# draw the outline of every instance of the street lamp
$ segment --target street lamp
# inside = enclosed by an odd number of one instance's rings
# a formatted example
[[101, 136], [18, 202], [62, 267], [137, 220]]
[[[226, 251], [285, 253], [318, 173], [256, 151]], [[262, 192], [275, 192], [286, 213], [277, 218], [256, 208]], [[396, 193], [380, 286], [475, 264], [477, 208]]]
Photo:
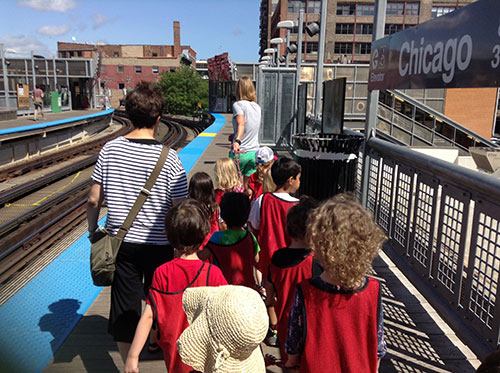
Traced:
[[277, 46], [277, 57], [276, 59], [277, 67], [279, 67], [280, 48], [280, 45], [285, 42], [285, 39], [281, 38], [274, 38], [270, 40], [271, 45], [272, 44], [276, 44]]
[[281, 29], [282, 28], [286, 29], [286, 48], [287, 46], [286, 53], [286, 67], [289, 67], [289, 60], [288, 49], [290, 46], [290, 37], [291, 29], [295, 27], [295, 22], [290, 20], [284, 20], [286, 21], [281, 21], [277, 23], [277, 28]]
[[271, 57], [270, 62], [271, 65], [274, 64], [274, 56], [277, 51], [275, 48], [268, 48], [264, 50], [265, 55], [266, 54], [270, 54], [273, 55], [269, 57]]

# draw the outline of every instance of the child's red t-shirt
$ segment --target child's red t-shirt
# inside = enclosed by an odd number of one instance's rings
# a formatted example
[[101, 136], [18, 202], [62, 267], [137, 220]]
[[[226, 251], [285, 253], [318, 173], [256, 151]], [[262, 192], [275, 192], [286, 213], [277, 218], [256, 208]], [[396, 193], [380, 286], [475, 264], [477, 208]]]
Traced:
[[289, 246], [292, 242], [286, 230], [287, 213], [289, 209], [298, 203], [298, 201], [292, 201], [283, 199], [279, 196], [273, 193], [265, 193], [262, 197], [260, 213], [260, 223], [258, 239], [261, 249], [258, 267], [266, 276], [271, 258], [275, 251], [281, 248]]
[[229, 284], [246, 286], [251, 288], [255, 288], [255, 281], [253, 273], [253, 268], [255, 264], [255, 257], [260, 249], [256, 239], [251, 232], [244, 230], [227, 230], [218, 232], [214, 235], [206, 245], [206, 249], [211, 251], [213, 255], [211, 261], [221, 269]]
[[320, 266], [315, 262], [313, 262], [313, 255], [312, 250], [303, 248], [283, 248], [276, 251], [273, 255], [268, 271], [268, 276], [267, 280], [273, 285], [275, 291], [276, 301], [274, 306], [276, 314], [278, 320], [277, 329], [281, 344], [280, 346], [282, 359], [286, 359], [285, 342], [287, 332], [289, 311], [293, 300], [296, 285], [302, 281], [321, 274], [322, 270]]
[[166, 367], [169, 372], [191, 372], [192, 368], [183, 363], [177, 351], [176, 342], [180, 335], [188, 325], [187, 319], [182, 306], [182, 296], [184, 291], [190, 287], [227, 285], [227, 281], [218, 267], [198, 260], [189, 260], [176, 258], [158, 267], [155, 271], [147, 302], [153, 308], [154, 319], [158, 326], [158, 343], [163, 351]]

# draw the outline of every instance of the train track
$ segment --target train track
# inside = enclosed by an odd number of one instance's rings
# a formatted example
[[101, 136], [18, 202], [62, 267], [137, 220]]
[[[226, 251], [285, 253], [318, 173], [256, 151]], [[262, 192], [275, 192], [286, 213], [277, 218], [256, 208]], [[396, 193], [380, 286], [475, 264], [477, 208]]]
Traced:
[[[56, 242], [67, 236], [74, 228], [85, 220], [86, 200], [90, 183], [90, 176], [100, 147], [112, 138], [108, 136], [91, 144], [77, 146], [73, 154], [69, 148], [64, 154], [52, 155], [48, 161], [40, 160], [27, 162], [17, 171], [14, 166], [7, 173], [4, 169], [2, 173], [12, 179], [16, 175], [28, 174], [46, 167], [47, 163], [67, 162], [71, 158], [70, 164], [56, 171], [0, 193], [0, 289], [9, 288], [8, 283], [16, 280], [20, 272], [41, 255]], [[158, 140], [177, 150], [188, 141], [189, 133], [196, 134], [202, 131], [202, 127], [195, 125], [187, 127], [168, 117], [162, 117]], [[116, 110], [112, 120], [122, 124], [122, 129], [116, 132], [113, 137], [124, 135], [131, 127], [125, 113]], [[0, 306], [10, 297], [10, 292], [0, 291]], [[16, 208], [18, 213], [5, 213], [9, 209]], [[36, 196], [37, 193], [51, 198]]]

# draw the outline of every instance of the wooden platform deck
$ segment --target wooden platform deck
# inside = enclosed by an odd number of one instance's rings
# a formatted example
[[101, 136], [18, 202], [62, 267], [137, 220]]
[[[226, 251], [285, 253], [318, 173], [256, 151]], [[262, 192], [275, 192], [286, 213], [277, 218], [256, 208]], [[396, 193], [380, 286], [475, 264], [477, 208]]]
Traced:
[[[475, 355], [464, 345], [404, 276], [395, 266], [385, 254], [381, 253], [374, 263], [374, 276], [381, 281], [383, 292], [385, 331], [388, 353], [381, 363], [380, 372], [474, 372], [479, 363]], [[123, 371], [124, 366], [115, 344], [107, 333], [107, 320], [109, 312], [110, 288], [105, 288], [82, 318], [43, 372], [114, 372]], [[232, 132], [230, 116], [228, 114], [226, 124], [189, 174], [202, 170], [213, 176], [213, 168], [216, 160], [229, 154], [227, 136]], [[145, 349], [141, 355], [140, 368], [142, 372], [166, 372], [161, 353], [152, 355]], [[262, 345], [264, 353], [280, 358], [278, 349]], [[268, 372], [282, 372], [275, 366], [269, 366]]]

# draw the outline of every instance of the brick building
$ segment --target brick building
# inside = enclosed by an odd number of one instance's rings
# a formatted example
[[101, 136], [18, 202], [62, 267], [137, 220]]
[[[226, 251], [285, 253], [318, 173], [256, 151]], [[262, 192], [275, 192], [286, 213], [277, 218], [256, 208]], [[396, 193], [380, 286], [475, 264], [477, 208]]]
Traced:
[[[370, 59], [374, 14], [374, 0], [329, 0], [327, 11], [326, 39], [325, 50], [325, 63], [339, 62], [346, 58], [348, 62], [365, 63]], [[297, 21], [300, 9], [304, 9], [304, 23], [320, 22], [321, 0], [261, 0], [260, 11], [260, 56], [264, 56], [264, 50], [270, 47], [270, 39], [279, 37], [286, 38], [286, 30], [277, 28], [278, 22], [285, 20]], [[385, 34], [389, 35], [428, 20], [442, 15], [469, 4], [476, 0], [401, 0], [387, 2]], [[304, 30], [303, 41], [303, 61], [317, 61], [318, 43], [318, 34], [311, 38]], [[298, 25], [291, 32], [291, 43], [297, 42]], [[286, 49], [284, 43], [280, 48], [281, 55]], [[292, 54], [291, 61], [296, 57]]]
[[173, 22], [174, 40], [174, 45], [133, 45], [121, 44], [117, 45], [72, 43], [58, 42], [58, 57], [63, 58], [99, 58], [99, 72], [98, 76], [102, 88], [111, 89], [112, 106], [117, 106], [119, 100], [123, 95], [123, 89], [133, 88], [139, 81], [158, 81], [163, 71], [175, 71], [183, 65], [191, 65], [195, 68], [196, 60], [196, 52], [189, 46], [180, 44], [180, 24], [177, 20]]

